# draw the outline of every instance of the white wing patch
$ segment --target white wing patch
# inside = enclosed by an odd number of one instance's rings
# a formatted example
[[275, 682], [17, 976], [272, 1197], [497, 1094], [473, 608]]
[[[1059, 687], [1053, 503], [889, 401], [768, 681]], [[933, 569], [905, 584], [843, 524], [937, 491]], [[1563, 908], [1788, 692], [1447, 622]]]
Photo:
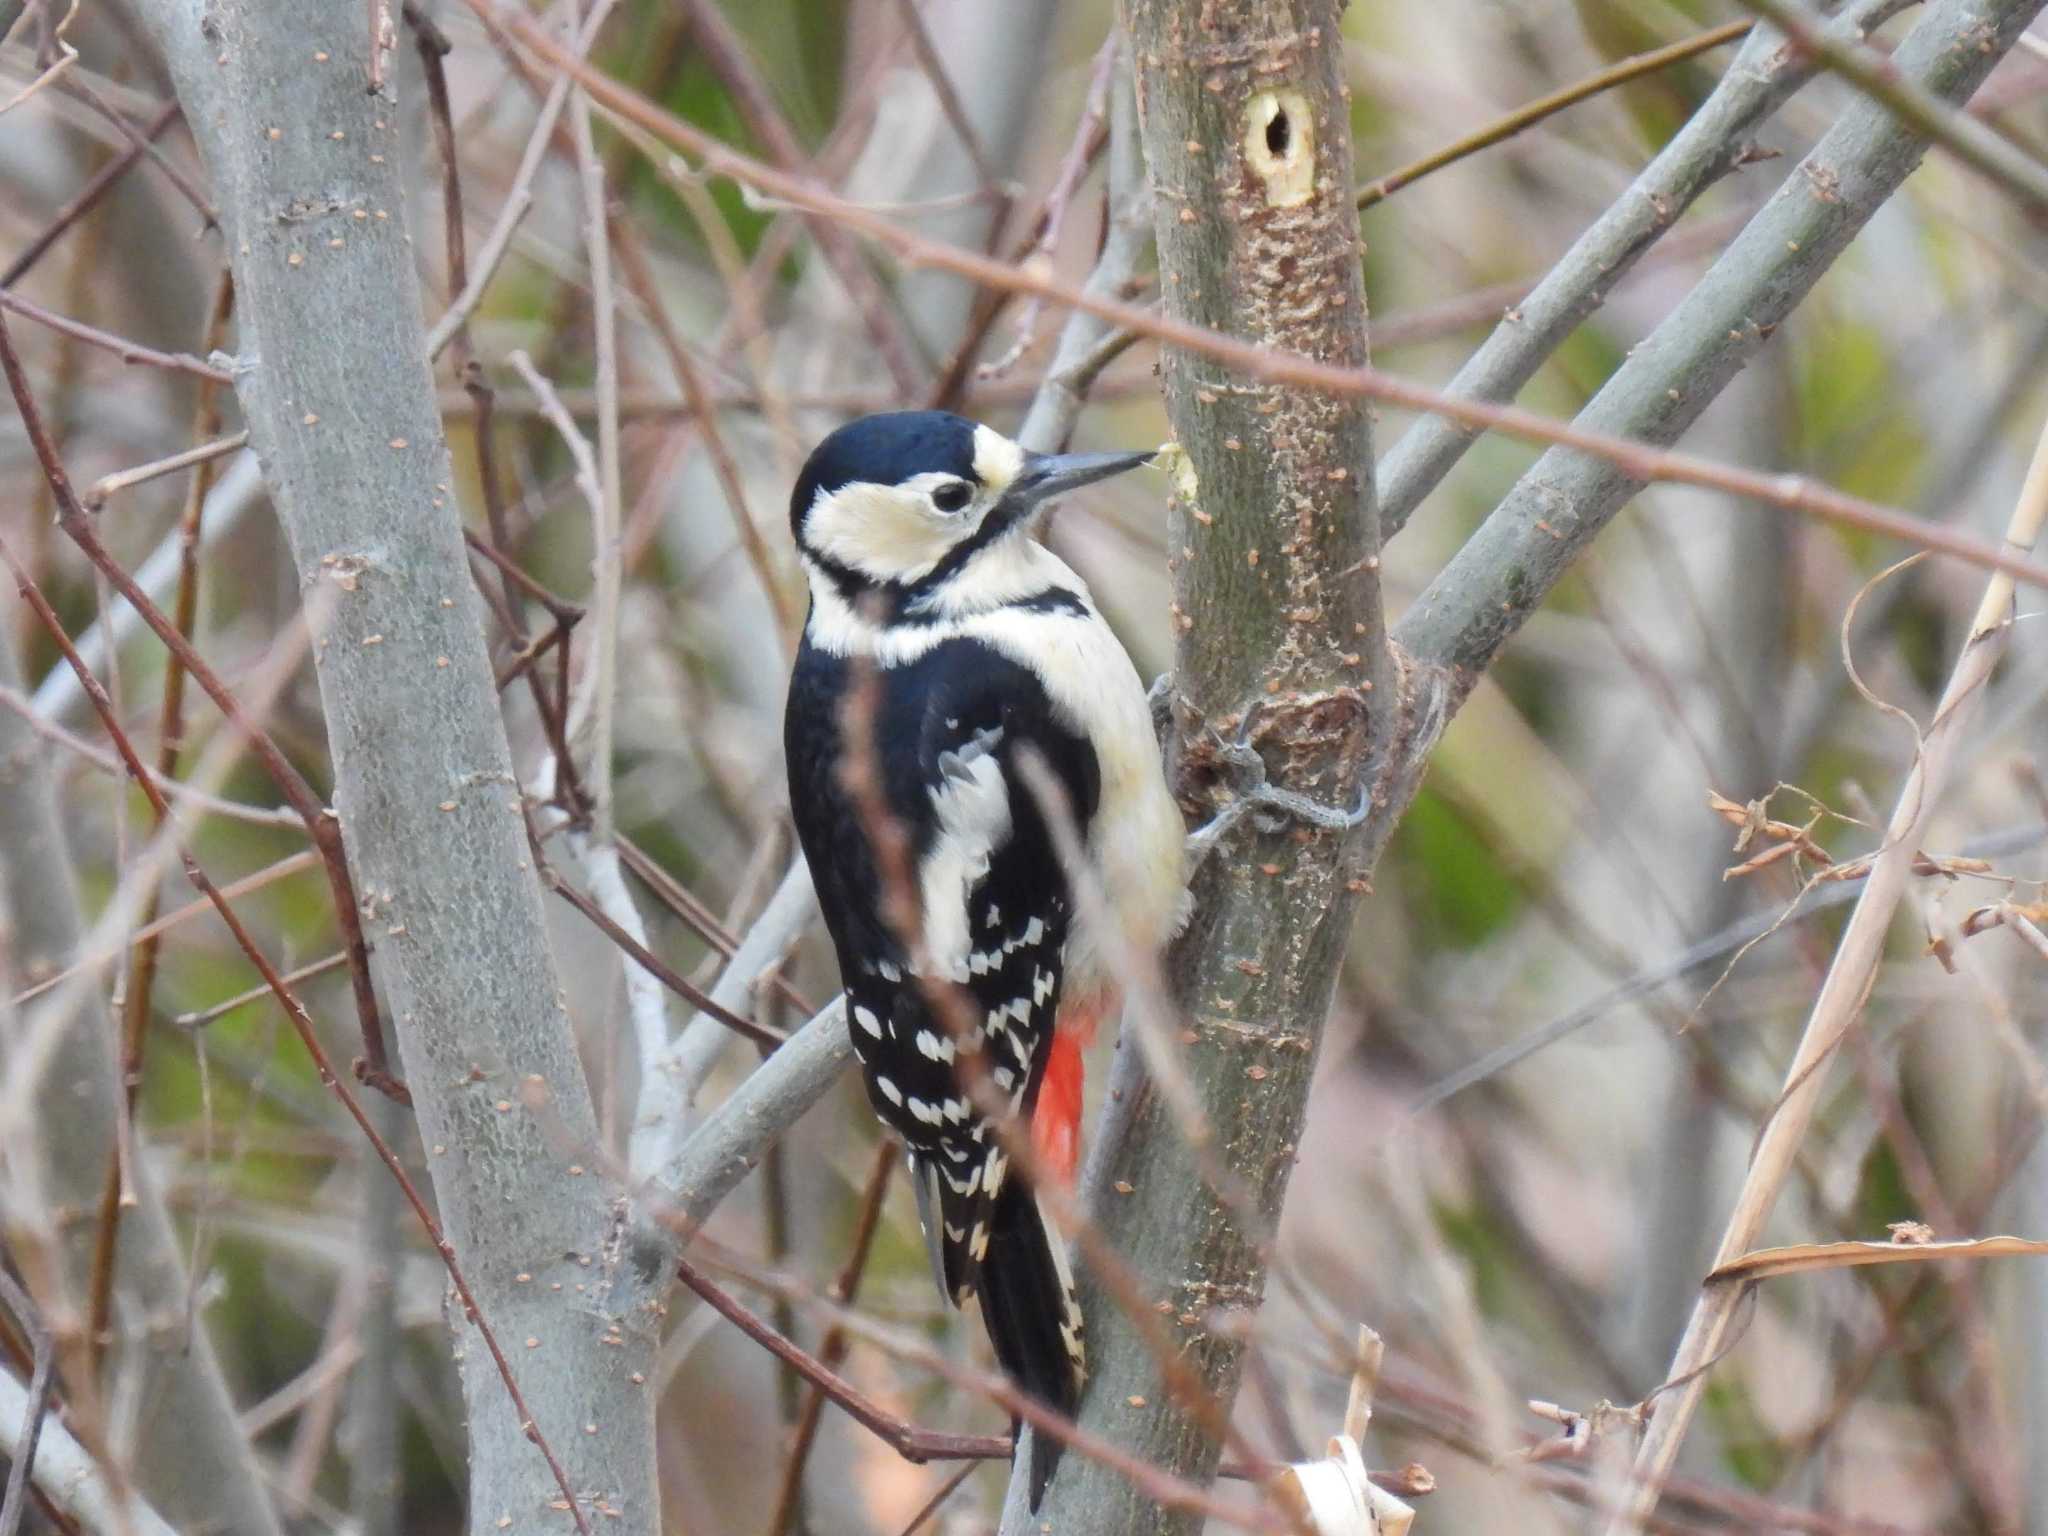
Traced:
[[1003, 738], [1000, 730], [984, 730], [956, 751], [939, 756], [940, 779], [931, 792], [938, 832], [919, 869], [925, 963], [934, 974], [963, 982], [968, 979], [973, 947], [969, 932], [969, 892], [988, 874], [992, 855], [1010, 836], [1012, 823], [1008, 789], [995, 750]]

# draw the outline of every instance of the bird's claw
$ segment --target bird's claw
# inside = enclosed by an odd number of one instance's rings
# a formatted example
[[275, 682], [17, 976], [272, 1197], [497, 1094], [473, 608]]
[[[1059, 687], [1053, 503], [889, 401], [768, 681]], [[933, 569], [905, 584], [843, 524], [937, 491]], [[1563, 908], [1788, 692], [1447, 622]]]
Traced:
[[1232, 799], [1212, 819], [1188, 835], [1186, 846], [1191, 865], [1198, 865], [1246, 814], [1263, 810], [1276, 814], [1275, 821], [1258, 823], [1263, 831], [1276, 831], [1287, 818], [1327, 831], [1348, 832], [1362, 825], [1372, 812], [1371, 789], [1362, 790], [1357, 806], [1349, 810], [1333, 807], [1304, 794], [1273, 786], [1267, 779], [1263, 760], [1253, 748], [1241, 741], [1218, 744], [1214, 750]]

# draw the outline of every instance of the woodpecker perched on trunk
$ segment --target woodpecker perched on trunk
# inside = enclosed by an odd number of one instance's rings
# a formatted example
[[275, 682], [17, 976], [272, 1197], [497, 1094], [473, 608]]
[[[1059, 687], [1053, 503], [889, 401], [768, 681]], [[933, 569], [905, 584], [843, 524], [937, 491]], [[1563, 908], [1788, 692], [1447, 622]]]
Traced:
[[[795, 821], [839, 960], [853, 1045], [875, 1110], [904, 1139], [936, 1280], [955, 1306], [976, 1294], [999, 1364], [1031, 1398], [1071, 1417], [1085, 1372], [1083, 1329], [1061, 1240], [970, 1095], [960, 1069], [973, 1057], [1016, 1115], [1030, 1121], [1039, 1164], [1070, 1180], [1077, 1159], [1082, 1046], [1117, 996], [1116, 955], [1156, 950], [1184, 919], [1183, 823], [1166, 784], [1142, 683], [1079, 576], [1029, 535], [1034, 512], [1052, 497], [1144, 463], [1150, 453], [1042, 456], [955, 414], [920, 411], [870, 416], [836, 430], [814, 450], [792, 493], [791, 522], [812, 598], [786, 708], [785, 747]], [[875, 690], [870, 749], [883, 805], [904, 836], [918, 920], [914, 935], [892, 925], [870, 828], [844, 780], [846, 699], [866, 676]], [[1044, 815], [1018, 764], [1033, 751], [1061, 784], [1118, 933], [1086, 931]], [[1030, 1498], [1035, 1511], [1059, 1457], [1060, 1441], [1036, 1435]], [[933, 1007], [933, 983], [951, 984], [961, 1007]]]

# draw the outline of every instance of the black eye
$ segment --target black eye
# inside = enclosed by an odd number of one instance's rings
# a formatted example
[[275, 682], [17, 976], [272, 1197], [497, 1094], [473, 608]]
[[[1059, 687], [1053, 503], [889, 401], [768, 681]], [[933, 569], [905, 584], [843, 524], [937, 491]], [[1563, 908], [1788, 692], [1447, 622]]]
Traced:
[[932, 504], [942, 511], [950, 513], [959, 511], [966, 507], [972, 498], [972, 490], [964, 481], [952, 481], [934, 490], [931, 494]]

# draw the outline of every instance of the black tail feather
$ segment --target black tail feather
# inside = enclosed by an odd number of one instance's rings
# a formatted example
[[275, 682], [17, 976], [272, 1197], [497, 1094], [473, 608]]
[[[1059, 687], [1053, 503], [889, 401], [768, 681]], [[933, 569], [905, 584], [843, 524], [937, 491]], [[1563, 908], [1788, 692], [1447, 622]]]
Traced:
[[[984, 1321], [998, 1362], [1023, 1393], [1050, 1410], [1071, 1420], [1077, 1408], [1082, 1375], [1078, 1319], [1057, 1235], [1048, 1231], [1034, 1197], [1020, 1178], [1011, 1177], [997, 1197], [990, 1218], [989, 1246], [976, 1281]], [[1052, 1435], [1033, 1433], [1029, 1507], [1035, 1514], [1061, 1457], [1065, 1443]]]

